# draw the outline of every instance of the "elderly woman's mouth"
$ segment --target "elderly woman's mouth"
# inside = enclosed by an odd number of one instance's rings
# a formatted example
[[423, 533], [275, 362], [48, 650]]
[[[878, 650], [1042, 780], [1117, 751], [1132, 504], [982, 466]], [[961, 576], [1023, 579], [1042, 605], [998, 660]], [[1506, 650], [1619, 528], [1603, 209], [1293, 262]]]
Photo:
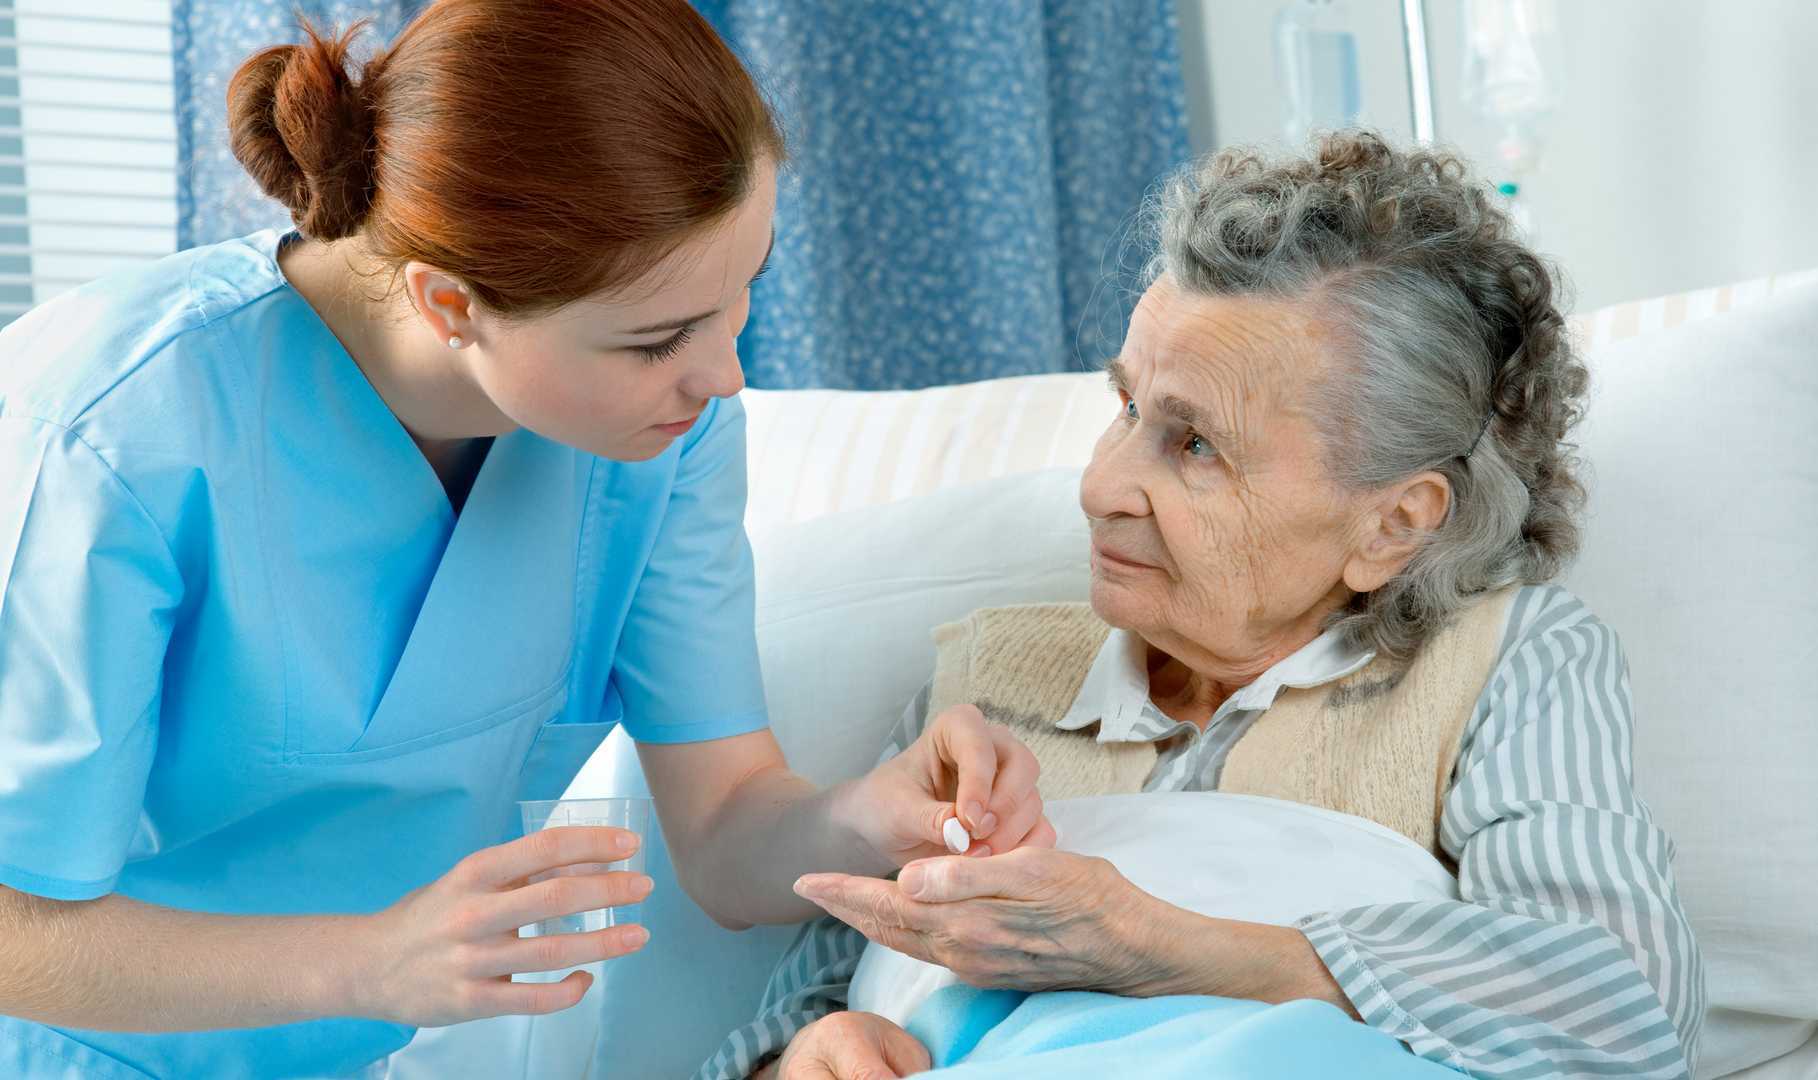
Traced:
[[1133, 551], [1110, 544], [1095, 541], [1092, 547], [1092, 563], [1114, 572], [1134, 572], [1147, 571], [1162, 572], [1163, 568], [1159, 564], [1143, 560]]

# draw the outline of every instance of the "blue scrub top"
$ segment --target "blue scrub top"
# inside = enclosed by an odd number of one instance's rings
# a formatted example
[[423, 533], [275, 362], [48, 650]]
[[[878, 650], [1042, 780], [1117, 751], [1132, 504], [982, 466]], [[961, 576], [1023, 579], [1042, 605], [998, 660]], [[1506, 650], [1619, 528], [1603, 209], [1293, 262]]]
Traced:
[[[429, 464], [341, 346], [278, 269], [276, 232], [193, 250], [93, 284], [35, 310], [0, 335], [0, 884], [65, 901], [118, 894], [183, 909], [230, 913], [375, 912], [441, 875], [467, 854], [519, 834], [515, 800], [557, 798], [615, 723], [643, 742], [689, 742], [743, 734], [767, 724], [754, 637], [753, 563], [741, 523], [745, 499], [744, 414], [736, 400], [713, 401], [695, 428], [653, 461], [609, 462], [521, 430], [496, 439], [458, 519]], [[0, 1017], [0, 1076], [312, 1077], [342, 1075], [405, 1044], [413, 1029], [367, 1020], [329, 1020], [239, 1031], [147, 1036], [71, 1031]]]

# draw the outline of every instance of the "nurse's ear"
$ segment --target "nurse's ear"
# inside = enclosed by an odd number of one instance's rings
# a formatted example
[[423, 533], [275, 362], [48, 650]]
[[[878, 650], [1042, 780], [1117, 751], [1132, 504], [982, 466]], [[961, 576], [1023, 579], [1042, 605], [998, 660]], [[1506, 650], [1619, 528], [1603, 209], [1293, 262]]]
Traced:
[[405, 267], [403, 277], [413, 306], [430, 332], [439, 340], [454, 348], [460, 348], [479, 342], [481, 334], [475, 317], [478, 312], [471, 291], [465, 282], [453, 275], [424, 263], [410, 262]]

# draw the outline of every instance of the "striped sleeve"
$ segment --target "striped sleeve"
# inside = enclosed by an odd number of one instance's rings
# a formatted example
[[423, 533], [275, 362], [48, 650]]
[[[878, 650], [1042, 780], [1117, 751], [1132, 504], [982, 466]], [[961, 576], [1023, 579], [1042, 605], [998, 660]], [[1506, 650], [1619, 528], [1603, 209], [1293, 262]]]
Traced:
[[862, 934], [830, 915], [804, 924], [774, 969], [755, 1020], [730, 1034], [716, 1054], [696, 1073], [695, 1080], [742, 1080], [752, 1072], [759, 1061], [774, 1052], [780, 1053], [799, 1030], [827, 1014], [844, 1009], [848, 987], [867, 941]]
[[1458, 863], [1461, 901], [1406, 903], [1311, 915], [1299, 924], [1365, 1022], [1402, 1040], [1416, 1053], [1472, 1076], [1505, 1080], [1552, 1076], [1686, 1078], [1695, 1066], [1705, 1000], [1700, 956], [1672, 884], [1671, 843], [1633, 792], [1630, 762], [1633, 709], [1627, 671], [1615, 634], [1566, 591], [1549, 586], [1524, 589], [1516, 596], [1501, 662], [1474, 712], [1451, 789], [1442, 806], [1441, 844]]
[[[696, 1072], [694, 1080], [744, 1080], [767, 1055], [781, 1052], [798, 1031], [822, 1017], [845, 1008], [849, 986], [867, 941], [860, 932], [830, 915], [804, 924], [774, 969], [755, 1020], [727, 1036], [717, 1053]], [[895, 726], [878, 761], [879, 765], [902, 752], [919, 737], [926, 724], [926, 711], [931, 692], [931, 682], [923, 687]]]

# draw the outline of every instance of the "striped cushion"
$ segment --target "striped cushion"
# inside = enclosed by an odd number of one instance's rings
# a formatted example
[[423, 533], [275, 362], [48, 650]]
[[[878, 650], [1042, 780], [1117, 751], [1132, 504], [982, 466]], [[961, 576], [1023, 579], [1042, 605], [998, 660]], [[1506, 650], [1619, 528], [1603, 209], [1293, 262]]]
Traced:
[[1593, 351], [1618, 341], [1654, 330], [1684, 325], [1735, 309], [1796, 287], [1818, 283], [1818, 270], [1808, 270], [1653, 299], [1621, 303], [1573, 318], [1580, 342], [1587, 351]]
[[[913, 391], [743, 391], [749, 421], [749, 499], [745, 524], [753, 536], [841, 510], [887, 502], [940, 488], [1034, 468], [1084, 465], [1117, 406], [1100, 373], [1090, 372], [1017, 377]], [[1581, 346], [1590, 352], [1648, 331], [1695, 322], [1818, 280], [1818, 269], [1608, 307], [1571, 320]]]

